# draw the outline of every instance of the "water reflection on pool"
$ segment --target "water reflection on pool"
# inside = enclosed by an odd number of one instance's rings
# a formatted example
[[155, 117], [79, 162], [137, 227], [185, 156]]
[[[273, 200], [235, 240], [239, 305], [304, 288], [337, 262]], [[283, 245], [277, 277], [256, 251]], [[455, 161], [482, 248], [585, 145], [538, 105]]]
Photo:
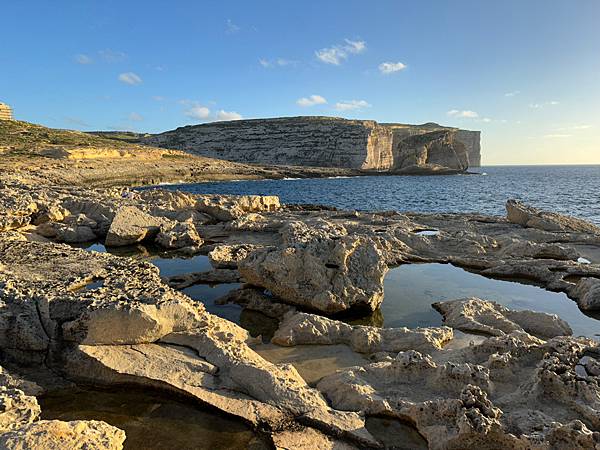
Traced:
[[391, 269], [385, 279], [385, 299], [381, 307], [382, 321], [384, 327], [396, 327], [439, 326], [442, 322], [441, 315], [431, 308], [431, 304], [435, 302], [473, 296], [498, 302], [511, 309], [520, 310], [526, 309], [557, 314], [571, 325], [574, 335], [600, 336], [600, 321], [586, 315], [578, 308], [576, 303], [563, 293], [550, 292], [535, 286], [506, 281], [490, 279], [447, 264], [410, 264]]
[[113, 388], [109, 391], [105, 390], [89, 389], [68, 390], [39, 398], [42, 419], [79, 420], [102, 420], [125, 431], [126, 435], [124, 446], [125, 450], [136, 450], [207, 449], [245, 449], [254, 444], [258, 450], [268, 448], [247, 425], [216, 410], [198, 405], [185, 399], [179, 399], [172, 396], [144, 389], [130, 387], [126, 389]]

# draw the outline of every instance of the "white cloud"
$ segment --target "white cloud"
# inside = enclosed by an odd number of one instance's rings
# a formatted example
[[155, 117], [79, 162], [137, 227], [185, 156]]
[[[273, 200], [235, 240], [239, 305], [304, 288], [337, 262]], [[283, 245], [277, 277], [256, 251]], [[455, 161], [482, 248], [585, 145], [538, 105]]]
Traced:
[[486, 123], [488, 123], [492, 122], [492, 119], [490, 118], [486, 118], [488, 117], [482, 119], [482, 121]]
[[543, 136], [545, 138], [553, 139], [558, 138], [567, 138], [573, 136], [570, 134], [548, 134]]
[[362, 41], [353, 41], [345, 38], [345, 44], [341, 45], [337, 45], [315, 51], [315, 54], [318, 59], [327, 64], [338, 65], [344, 60], [348, 58], [349, 54], [358, 54], [364, 52], [366, 49], [366, 42]]
[[343, 47], [348, 51], [348, 52], [356, 54], [361, 53], [366, 50], [366, 42], [364, 41], [353, 41], [348, 39], [344, 39], [347, 45]]
[[229, 34], [234, 34], [240, 31], [241, 28], [237, 25], [230, 20], [232, 19], [227, 19], [226, 26], [226, 33]]
[[335, 104], [335, 109], [339, 111], [359, 110], [360, 109], [371, 107], [369, 103], [364, 100], [352, 100], [348, 101], [339, 102]]
[[378, 67], [380, 72], [387, 75], [396, 72], [404, 70], [407, 66], [401, 62], [395, 62], [397, 63], [389, 62], [383, 62], [385, 63], [381, 63]]
[[165, 100], [166, 99], [162, 96], [152, 96], [152, 99], [155, 101], [160, 102]]
[[234, 111], [230, 111], [230, 112], [222, 110], [221, 110], [219, 111], [218, 111], [216, 116], [217, 120], [222, 121], [226, 121], [239, 120], [243, 118], [242, 115]]
[[520, 94], [520, 91], [517, 90], [515, 91], [508, 92], [503, 95], [506, 97], [513, 97]]
[[308, 107], [321, 104], [326, 104], [327, 100], [323, 97], [319, 95], [311, 95], [311, 96], [298, 99], [296, 102], [299, 106], [304, 107]]
[[75, 56], [75, 61], [79, 64], [86, 65], [91, 64], [93, 63], [93, 59], [87, 55], [83, 54], [79, 54]]
[[142, 83], [142, 79], [136, 74], [132, 72], [128, 72], [124, 73], [121, 73], [118, 77], [119, 81], [120, 81], [126, 84], [132, 85], [136, 85]]
[[264, 67], [267, 68], [272, 68], [278, 66], [282, 67], [290, 65], [295, 65], [299, 62], [291, 60], [290, 60], [283, 58], [277, 58], [273, 60], [266, 59], [264, 58], [260, 58], [259, 60], [259, 64]]
[[580, 130], [584, 130], [592, 128], [592, 125], [584, 124], [580, 125], [574, 125], [562, 127], [558, 128], [558, 130], [563, 131], [568, 130], [572, 130], [576, 131]]
[[542, 103], [533, 103], [529, 104], [529, 107], [533, 109], [539, 109], [543, 108], [547, 106], [553, 106], [558, 105], [561, 103], [558, 101], [552, 100], [554, 101], [549, 101]]
[[480, 116], [477, 112], [469, 110], [460, 110], [454, 109], [448, 111], [447, 114], [449, 117], [462, 118], [477, 118]]
[[131, 112], [128, 117], [130, 121], [142, 121], [144, 120], [143, 116], [135, 112]]
[[100, 58], [107, 62], [112, 63], [123, 61], [127, 57], [126, 53], [125, 53], [121, 51], [115, 51], [110, 49], [106, 49], [98, 52], [100, 56]]
[[208, 108], [201, 105], [197, 104], [185, 111], [185, 115], [188, 117], [198, 120], [204, 120], [208, 118], [210, 114], [210, 110]]

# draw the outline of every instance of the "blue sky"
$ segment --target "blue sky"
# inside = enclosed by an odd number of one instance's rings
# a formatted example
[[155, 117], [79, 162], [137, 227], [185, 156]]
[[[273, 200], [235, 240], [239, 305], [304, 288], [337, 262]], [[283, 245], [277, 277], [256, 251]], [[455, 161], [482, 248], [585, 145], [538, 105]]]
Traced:
[[308, 115], [328, 115], [393, 122], [420, 123], [430, 121], [482, 131], [483, 161], [489, 164], [576, 163], [600, 163], [600, 2], [595, 0], [423, 1], [169, 1], [58, 1], [5, 2], [2, 7], [4, 43], [0, 47], [0, 100], [13, 105], [17, 118], [50, 126], [85, 130], [118, 129], [157, 132], [183, 125], [221, 119]]

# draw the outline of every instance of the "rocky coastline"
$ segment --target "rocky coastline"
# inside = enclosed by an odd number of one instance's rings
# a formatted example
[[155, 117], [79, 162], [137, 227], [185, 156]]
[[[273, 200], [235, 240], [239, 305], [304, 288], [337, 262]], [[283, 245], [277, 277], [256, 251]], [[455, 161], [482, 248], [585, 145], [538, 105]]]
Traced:
[[[351, 325], [341, 320], [341, 315], [375, 312], [385, 300], [383, 281], [388, 269], [404, 264], [433, 263], [451, 264], [491, 278], [514, 280], [565, 293], [588, 315], [600, 313], [600, 228], [582, 220], [536, 209], [513, 200], [507, 202], [507, 217], [468, 214], [434, 214], [343, 211], [325, 207], [280, 204], [278, 197], [202, 195], [156, 189], [134, 190], [126, 187], [92, 188], [72, 185], [69, 179], [61, 183], [4, 171], [0, 181], [0, 333], [1, 378], [0, 448], [89, 448], [118, 449], [127, 444], [127, 433], [110, 423], [92, 420], [41, 419], [37, 398], [68, 386], [97, 386], [110, 389], [132, 386], [175, 394], [189, 401], [207, 405], [252, 428], [257, 435], [250, 448], [306, 449], [403, 448], [458, 448], [581, 449], [600, 448], [600, 351], [598, 340], [573, 336], [570, 325], [557, 316], [533, 311], [514, 311], [483, 298], [463, 298], [434, 304], [444, 320], [440, 327], [382, 328], [372, 325]], [[101, 242], [111, 247], [151, 244], [178, 255], [206, 255], [213, 268], [163, 277], [155, 266], [143, 260], [76, 248], [81, 242]], [[275, 323], [271, 336], [208, 312], [203, 302], [184, 294], [183, 289], [195, 284], [241, 283], [218, 302], [237, 305]], [[320, 366], [317, 374], [306, 371], [306, 363], [317, 355], [344, 355], [348, 363]], [[384, 420], [391, 427], [405, 427], [414, 435], [397, 434], [383, 432], [376, 426]]]

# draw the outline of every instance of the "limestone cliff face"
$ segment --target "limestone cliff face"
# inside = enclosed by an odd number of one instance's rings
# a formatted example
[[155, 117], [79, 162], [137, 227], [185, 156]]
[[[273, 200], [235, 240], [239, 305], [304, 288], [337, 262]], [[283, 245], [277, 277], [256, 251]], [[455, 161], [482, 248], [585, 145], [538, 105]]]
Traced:
[[404, 169], [416, 166], [440, 166], [460, 171], [468, 169], [469, 165], [469, 156], [465, 145], [457, 139], [457, 130], [440, 130], [427, 133], [410, 135], [400, 139], [398, 136], [395, 141], [394, 154], [394, 170]]
[[481, 167], [481, 148], [480, 143], [481, 133], [480, 131], [462, 130], [458, 130], [457, 135], [458, 140], [464, 144], [466, 148], [467, 152], [469, 156], [469, 167]]
[[157, 135], [148, 135], [142, 138], [142, 142], [149, 145], [182, 150], [204, 156], [247, 163], [348, 168], [378, 171], [391, 171], [413, 166], [438, 166], [460, 171], [465, 170], [474, 162], [479, 164], [479, 133], [445, 127], [433, 123], [421, 125], [383, 124], [367, 120], [352, 120], [328, 117], [293, 117], [285, 118], [242, 120], [227, 122], [220, 122], [183, 127]]
[[392, 147], [392, 131], [372, 121], [349, 120], [325, 117], [292, 117], [288, 118], [242, 120], [182, 127], [175, 130], [144, 138], [144, 143], [157, 146], [179, 149], [205, 156], [240, 162], [267, 164], [353, 168], [369, 170], [388, 170], [393, 166]]

